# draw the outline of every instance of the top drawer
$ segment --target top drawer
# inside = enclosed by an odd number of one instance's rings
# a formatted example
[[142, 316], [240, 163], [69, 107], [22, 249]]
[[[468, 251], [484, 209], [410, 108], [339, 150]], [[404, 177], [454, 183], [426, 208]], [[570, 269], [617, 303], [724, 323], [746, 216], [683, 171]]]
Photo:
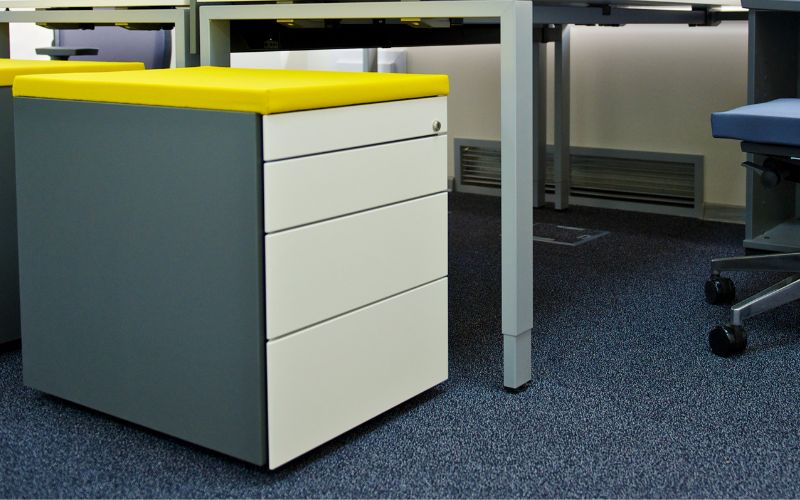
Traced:
[[[270, 161], [412, 138], [447, 133], [446, 96], [332, 108], [268, 115], [263, 116], [264, 160]], [[434, 122], [439, 122], [440, 128], [435, 130]]]

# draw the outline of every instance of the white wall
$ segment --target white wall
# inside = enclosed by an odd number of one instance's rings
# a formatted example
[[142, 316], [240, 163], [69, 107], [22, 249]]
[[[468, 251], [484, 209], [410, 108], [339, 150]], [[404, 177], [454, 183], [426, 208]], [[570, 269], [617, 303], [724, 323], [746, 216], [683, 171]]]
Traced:
[[22, 59], [47, 59], [47, 56], [39, 56], [35, 54], [35, 48], [40, 47], [46, 47], [51, 45], [53, 37], [52, 30], [40, 27], [30, 23], [12, 23], [10, 26], [10, 42], [11, 40], [10, 54], [11, 58]]
[[[697, 154], [706, 157], [705, 199], [707, 203], [744, 206], [744, 169], [738, 166], [743, 158], [735, 141], [713, 139], [710, 134], [709, 113], [746, 104], [747, 27], [745, 22], [729, 22], [713, 28], [677, 26], [572, 27], [572, 87], [571, 132], [573, 145], [580, 146]], [[499, 140], [499, 51], [497, 46], [409, 48], [408, 65], [410, 72], [428, 73], [443, 72], [451, 76], [449, 134], [453, 137]], [[549, 114], [552, 124], [552, 105]]]
[[[236, 53], [231, 55], [231, 66], [236, 67], [261, 68], [294, 69], [332, 70], [335, 63], [335, 54], [340, 51], [280, 51], [276, 52], [264, 52]], [[360, 48], [346, 52], [355, 54], [356, 52], [361, 53]]]

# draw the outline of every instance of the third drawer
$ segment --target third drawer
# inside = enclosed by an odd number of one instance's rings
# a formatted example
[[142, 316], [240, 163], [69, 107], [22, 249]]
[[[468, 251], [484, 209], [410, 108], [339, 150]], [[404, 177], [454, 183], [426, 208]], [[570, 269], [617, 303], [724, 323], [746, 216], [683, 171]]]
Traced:
[[442, 193], [266, 236], [265, 246], [266, 318], [266, 336], [272, 339], [438, 279], [447, 275], [447, 193]]

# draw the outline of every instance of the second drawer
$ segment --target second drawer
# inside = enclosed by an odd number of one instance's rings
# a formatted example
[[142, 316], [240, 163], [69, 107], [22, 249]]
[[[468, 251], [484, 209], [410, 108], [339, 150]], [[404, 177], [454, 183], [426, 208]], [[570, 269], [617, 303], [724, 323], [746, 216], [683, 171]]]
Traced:
[[266, 326], [267, 337], [272, 339], [442, 277], [447, 274], [447, 193], [442, 193], [312, 225], [268, 235], [265, 242]]
[[265, 227], [267, 233], [447, 190], [447, 136], [434, 136], [349, 150], [266, 163], [264, 171]]

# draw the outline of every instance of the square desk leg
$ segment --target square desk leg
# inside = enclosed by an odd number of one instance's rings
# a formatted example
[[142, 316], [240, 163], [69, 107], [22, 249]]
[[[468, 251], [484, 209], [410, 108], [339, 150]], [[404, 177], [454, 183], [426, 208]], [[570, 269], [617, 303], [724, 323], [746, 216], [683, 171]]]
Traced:
[[533, 112], [533, 33], [532, 3], [526, 0], [507, 0], [435, 1], [421, 2], [383, 2], [261, 5], [200, 5], [201, 65], [230, 66], [230, 21], [236, 19], [350, 19], [418, 17], [426, 18], [447, 17], [499, 18], [501, 45], [501, 121], [502, 299], [502, 326], [504, 357], [504, 385], [509, 388], [519, 388], [531, 380], [531, 341], [533, 294], [532, 241], [533, 175], [533, 147], [534, 121], [537, 117]]
[[555, 75], [554, 92], [555, 105], [554, 114], [554, 153], [553, 168], [555, 189], [554, 204], [556, 210], [564, 210], [568, 208], [569, 200], [571, 168], [570, 163], [570, 34], [568, 25], [564, 25], [561, 29], [561, 33], [555, 43], [555, 66], [554, 71]]
[[0, 58], [10, 58], [10, 46], [9, 23], [0, 22]]
[[545, 206], [546, 198], [545, 188], [546, 178], [546, 147], [547, 109], [547, 60], [546, 41], [542, 40], [543, 34], [543, 26], [537, 25], [534, 30], [532, 61], [533, 69], [533, 127], [533, 206], [537, 208]]
[[533, 306], [532, 231], [533, 183], [533, 149], [531, 141], [534, 132], [533, 119], [533, 23], [531, 2], [515, 2], [500, 18], [501, 42], [501, 165], [502, 323], [504, 358], [504, 387], [519, 388], [531, 380], [531, 337]]

